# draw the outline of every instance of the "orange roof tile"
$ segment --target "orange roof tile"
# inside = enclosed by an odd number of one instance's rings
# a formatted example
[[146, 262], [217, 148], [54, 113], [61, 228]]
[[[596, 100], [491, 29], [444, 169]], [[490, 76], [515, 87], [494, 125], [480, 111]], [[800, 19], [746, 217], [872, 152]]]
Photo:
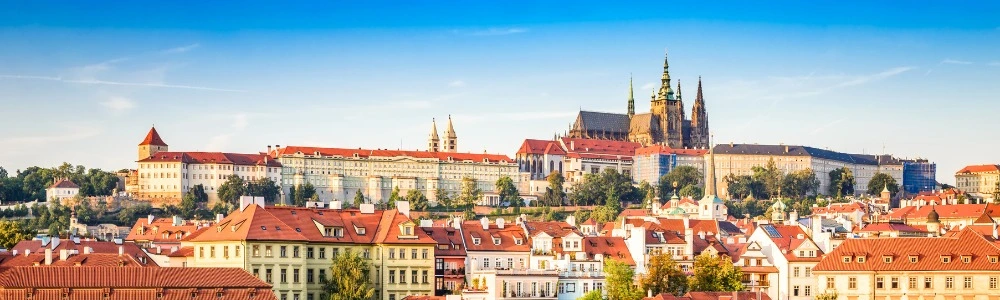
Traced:
[[275, 159], [269, 157], [265, 154], [249, 154], [233, 153], [211, 152], [158, 152], [149, 157], [141, 160], [138, 162], [179, 162], [191, 164], [228, 164], [248, 166], [258, 166], [281, 167], [281, 164]]
[[[239, 268], [131, 268], [109, 267], [16, 267], [4, 269], [0, 276], [0, 283], [5, 293], [0, 298], [10, 299], [11, 294], [5, 294], [13, 290], [20, 293], [18, 297], [23, 297], [26, 292], [35, 292], [34, 298], [47, 299], [37, 294], [54, 290], [60, 292], [64, 289], [71, 291], [72, 299], [87, 299], [83, 289], [105, 289], [110, 293], [127, 293], [128, 295], [117, 294], [111, 299], [126, 299], [130, 296], [143, 296], [135, 299], [153, 299], [157, 291], [164, 292], [164, 298], [174, 299], [177, 295], [189, 299], [191, 292], [205, 293], [213, 299], [238, 299], [241, 294], [247, 300], [245, 293], [233, 292], [241, 290], [247, 293], [253, 292], [256, 299], [275, 299], [270, 285]], [[173, 297], [166, 297], [167, 291], [180, 293]], [[214, 297], [221, 292], [224, 297], [220, 298]], [[149, 293], [138, 293], [140, 290]]]
[[[175, 225], [173, 218], [154, 218], [152, 223], [148, 222], [148, 218], [139, 218], [133, 226], [125, 240], [134, 242], [139, 241], [148, 241], [156, 243], [164, 242], [175, 243], [179, 243], [183, 238], [188, 236], [198, 229], [198, 224], [188, 221], [182, 221], [181, 224]], [[176, 237], [179, 232], [181, 238]], [[167, 233], [166, 237], [162, 236]]]
[[1000, 171], [1000, 165], [990, 164], [992, 165], [970, 165], [963, 168], [956, 172], [956, 174], [970, 173], [989, 172], [996, 172]]
[[435, 257], [446, 256], [466, 256], [466, 251], [463, 246], [463, 242], [461, 234], [458, 230], [452, 227], [422, 227], [421, 229], [437, 242], [437, 246], [435, 249]]
[[50, 186], [49, 188], [79, 188], [79, 186], [73, 182], [67, 179], [62, 179]]
[[589, 259], [595, 259], [596, 254], [600, 254], [606, 259], [612, 259], [627, 264], [631, 266], [635, 266], [635, 262], [632, 258], [623, 237], [584, 237], [583, 242], [583, 250], [586, 252]]
[[151, 127], [151, 128], [144, 139], [138, 146], [146, 145], [167, 146], [160, 137], [158, 133], [155, 128], [156, 127]]
[[[41, 240], [28, 240], [20, 242], [9, 250], [16, 251], [20, 256], [24, 256], [25, 251], [30, 251], [31, 255], [37, 254], [44, 254], [45, 249], [52, 249], [54, 260], [59, 257], [60, 250], [75, 251], [80, 255], [84, 255], [85, 248], [89, 247], [95, 254], [112, 254], [117, 257], [120, 247], [123, 252], [125, 257], [130, 257], [132, 262], [145, 266], [159, 266], [139, 247], [133, 243], [129, 243], [117, 244], [113, 242], [93, 241], [81, 241], [75, 244], [73, 241], [63, 240], [53, 249], [51, 242], [43, 246]], [[140, 260], [146, 263], [139, 263]]]
[[[965, 229], [953, 237], [910, 237], [859, 239], [848, 239], [835, 249], [814, 267], [814, 271], [956, 271], [997, 270], [1000, 266], [996, 263], [989, 263], [988, 256], [1000, 256], [1000, 248], [995, 246], [978, 233], [970, 229]], [[864, 263], [858, 263], [853, 257], [862, 256], [870, 258]], [[845, 264], [841, 258], [847, 256], [852, 257], [851, 262]], [[941, 259], [942, 255], [950, 257], [950, 262], [946, 263]], [[968, 256], [970, 260], [968, 264], [961, 260], [961, 256]], [[891, 262], [885, 263], [882, 258], [887, 256], [892, 258]], [[909, 258], [912, 255], [917, 257], [917, 262], [911, 262]]]
[[742, 300], [771, 300], [767, 293], [760, 293], [759, 298], [757, 292], [744, 291], [742, 292], [688, 292], [685, 296], [690, 298], [692, 300], [717, 300], [721, 299]]
[[440, 161], [446, 161], [450, 158], [454, 161], [488, 162], [491, 163], [515, 163], [514, 160], [505, 155], [499, 154], [484, 154], [441, 152], [394, 150], [376, 150], [364, 149], [328, 148], [296, 146], [287, 146], [289, 147], [279, 148], [271, 153], [272, 157], [277, 158], [288, 155], [295, 155], [300, 153], [303, 155], [314, 155], [318, 153], [323, 156], [336, 157], [356, 157], [366, 159], [372, 157], [407, 157], [429, 159], [436, 159]]
[[[467, 251], [492, 251], [515, 252], [529, 252], [531, 247], [529, 239], [525, 235], [523, 230], [515, 224], [505, 224], [504, 228], [500, 228], [494, 223], [488, 223], [488, 229], [484, 229], [480, 221], [465, 221], [462, 225], [462, 229], [463, 237], [466, 243]], [[491, 240], [495, 237], [500, 238], [500, 243], [496, 244]], [[475, 244], [475, 239], [479, 239], [479, 243]], [[516, 240], [520, 240], [519, 245]]]
[[636, 149], [640, 148], [642, 144], [622, 141], [586, 139], [564, 137], [560, 140], [567, 149], [567, 157], [582, 158], [607, 159], [612, 159], [631, 160], [635, 153]]
[[562, 148], [557, 141], [547, 140], [543, 140], [525, 139], [516, 154], [537, 154], [560, 155], [564, 155], [567, 153]]

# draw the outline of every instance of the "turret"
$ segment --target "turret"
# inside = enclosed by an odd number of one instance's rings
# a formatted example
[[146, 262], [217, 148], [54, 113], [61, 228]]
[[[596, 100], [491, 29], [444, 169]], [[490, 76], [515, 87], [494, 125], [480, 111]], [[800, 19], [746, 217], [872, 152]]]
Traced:
[[429, 136], [428, 149], [429, 152], [438, 152], [439, 150], [439, 145], [440, 139], [437, 132], [436, 126], [436, 122], [432, 117], [432, 130]]
[[168, 146], [161, 138], [155, 128], [156, 127], [151, 127], [151, 128], [142, 142], [138, 146], [138, 160], [142, 160], [150, 157], [154, 154], [158, 152], [163, 152], [168, 151]]
[[628, 105], [627, 112], [630, 119], [631, 119], [631, 117], [635, 115], [634, 101], [633, 92], [633, 81], [631, 75], [630, 77], [628, 93]]
[[692, 142], [694, 147], [699, 148], [708, 147], [708, 124], [707, 113], [704, 102], [702, 90], [702, 85], [701, 76], [699, 79], [695, 101], [692, 109], [691, 124]]
[[445, 134], [445, 138], [442, 151], [445, 152], [457, 152], [457, 136], [453, 127], [452, 120], [449, 114], [448, 119], [448, 125]]
[[664, 61], [663, 72], [661, 76], [661, 86], [659, 92], [657, 96], [657, 100], [674, 100], [674, 93], [671, 87], [668, 61], [666, 52]]

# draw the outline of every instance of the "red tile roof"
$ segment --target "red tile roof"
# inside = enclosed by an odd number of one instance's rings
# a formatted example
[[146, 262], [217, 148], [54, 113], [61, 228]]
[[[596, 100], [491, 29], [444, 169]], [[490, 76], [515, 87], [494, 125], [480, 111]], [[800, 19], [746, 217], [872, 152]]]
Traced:
[[488, 162], [491, 163], [515, 163], [514, 160], [505, 155], [499, 154], [485, 154], [463, 153], [440, 152], [418, 151], [394, 150], [375, 150], [365, 149], [329, 148], [294, 146], [282, 147], [270, 153], [273, 158], [277, 158], [288, 155], [295, 155], [300, 153], [303, 155], [320, 155], [330, 157], [355, 157], [367, 159], [371, 157], [399, 157], [403, 156], [421, 159], [435, 159], [439, 161], [446, 161], [450, 158], [454, 161]]
[[948, 205], [929, 205], [921, 206], [919, 209], [913, 206], [906, 207], [898, 209], [889, 214], [890, 219], [926, 219], [932, 209], [938, 213], [940, 219], [961, 219], [966, 218], [973, 219], [977, 219], [985, 213], [994, 218], [1000, 217], [1000, 205], [994, 204], [952, 204]]
[[584, 237], [583, 242], [583, 250], [586, 252], [589, 259], [595, 259], [596, 254], [601, 254], [606, 259], [612, 259], [627, 264], [631, 266], [635, 266], [635, 262], [631, 256], [623, 237]]
[[156, 127], [151, 127], [151, 128], [144, 139], [138, 146], [146, 145], [167, 146], [160, 137], [158, 133], [155, 128]]
[[147, 263], [143, 264], [136, 257], [129, 255], [122, 255], [106, 253], [76, 254], [71, 255], [65, 260], [61, 260], [59, 252], [53, 252], [53, 260], [50, 265], [45, 265], [45, 253], [33, 253], [26, 255], [20, 253], [15, 257], [8, 252], [4, 254], [0, 254], [0, 267], [20, 267], [33, 266], [46, 267], [69, 266], [78, 266], [91, 267], [95, 266], [118, 267], [158, 267], [155, 263], [147, 259]]
[[817, 250], [816, 257], [799, 257], [795, 250], [804, 243], [811, 241], [810, 237], [800, 226], [792, 225], [770, 224], [763, 224], [759, 226], [772, 226], [779, 235], [779, 237], [769, 236], [772, 241], [781, 251], [789, 261], [819, 261], [823, 255], [823, 250]]
[[671, 294], [667, 293], [663, 293], [650, 297], [644, 297], [643, 300], [671, 300], [688, 299], [690, 298], [685, 297], [677, 297]]
[[138, 162], [179, 162], [191, 164], [227, 164], [251, 166], [281, 167], [281, 164], [275, 159], [269, 157], [265, 154], [249, 154], [233, 153], [211, 152], [158, 152], [149, 157], [141, 160]]
[[666, 155], [673, 154], [682, 155], [697, 156], [701, 156], [705, 155], [709, 151], [706, 149], [677, 149], [662, 145], [654, 145], [650, 146], [639, 148], [635, 150], [635, 156], [644, 155], [650, 155], [657, 154]]
[[[62, 240], [54, 249], [51, 242], [43, 246], [41, 240], [29, 240], [20, 242], [9, 250], [16, 251], [20, 256], [24, 256], [25, 251], [30, 251], [32, 256], [36, 253], [44, 255], [45, 249], [52, 249], [54, 260], [59, 259], [60, 250], [75, 251], [80, 255], [84, 255], [84, 250], [88, 247], [92, 249], [93, 253], [118, 255], [120, 246], [125, 256], [132, 259], [125, 262], [131, 261], [143, 266], [150, 266], [154, 267], [158, 266], [142, 249], [135, 244], [129, 243], [117, 244], [113, 242], [91, 241], [80, 241], [78, 244], [68, 240]], [[144, 260], [146, 263], [139, 263]]]
[[[152, 223], [148, 222], [148, 218], [139, 218], [131, 229], [125, 240], [135, 242], [143, 242], [148, 241], [156, 243], [179, 243], [183, 238], [188, 236], [198, 229], [198, 224], [188, 221], [182, 221], [181, 224], [174, 226], [172, 218], [154, 218]], [[181, 238], [177, 238], [177, 233], [181, 234]], [[169, 235], [166, 237], [162, 236], [165, 234]]]
[[630, 142], [607, 140], [585, 139], [563, 137], [561, 140], [566, 149], [568, 157], [579, 158], [608, 159], [612, 159], [631, 160], [635, 153], [636, 149], [640, 148], [642, 144]]
[[990, 164], [992, 165], [973, 165], [967, 166], [963, 168], [956, 172], [956, 174], [970, 173], [989, 172], [996, 172], [1000, 171], [1000, 165]]
[[[1000, 249], [978, 233], [970, 229], [965, 229], [953, 237], [910, 237], [859, 239], [847, 239], [814, 267], [814, 271], [957, 271], [996, 270], [1000, 269], [1000, 263], [989, 263], [988, 256], [1000, 256]], [[858, 263], [855, 256], [867, 256], [866, 262]], [[851, 263], [843, 263], [844, 256], [852, 257]], [[910, 262], [909, 256], [917, 256], [917, 263]], [[883, 257], [892, 257], [890, 264], [883, 261]], [[944, 263], [941, 256], [950, 257], [950, 262]], [[962, 256], [968, 256], [970, 260], [966, 263], [962, 261]]]
[[446, 256], [466, 256], [466, 251], [463, 246], [462, 234], [458, 230], [450, 226], [448, 227], [422, 227], [421, 229], [437, 242], [437, 246], [435, 249], [435, 257]]
[[860, 232], [904, 232], [915, 233], [926, 232], [926, 227], [923, 229], [917, 228], [906, 224], [898, 223], [872, 223], [874, 224], [869, 224], [862, 228], [857, 231]]
[[856, 202], [849, 203], [832, 203], [825, 207], [817, 207], [812, 210], [813, 214], [841, 213], [851, 213], [859, 211], [863, 213], [865, 212], [865, 208], [863, 204]]
[[[250, 205], [242, 210], [236, 210], [218, 223], [189, 240], [194, 242], [209, 241], [259, 240], [278, 241], [283, 240], [369, 244], [375, 243], [408, 244], [416, 243], [425, 244], [435, 244], [433, 240], [417, 227], [414, 227], [414, 238], [401, 238], [399, 224], [410, 220], [395, 210], [377, 210], [369, 214], [364, 214], [356, 209], [327, 209], [292, 207], [277, 207], [271, 206], [264, 208], [257, 205]], [[343, 237], [327, 236], [315, 224], [330, 227], [343, 229]]]
[[106, 292], [110, 299], [155, 299], [157, 293], [161, 293], [164, 299], [192, 299], [192, 292], [196, 295], [195, 299], [248, 299], [250, 294], [254, 295], [253, 299], [276, 299], [269, 284], [265, 283], [243, 270], [236, 268], [128, 268], [106, 267], [50, 267], [46, 268], [26, 267], [16, 267], [3, 270], [0, 274], [0, 299], [24, 299], [30, 292], [33, 299], [68, 299], [61, 296], [65, 290], [70, 299], [101, 299]]
[[[500, 229], [495, 222], [489, 223], [488, 229], [484, 229], [480, 221], [465, 221], [462, 225], [462, 231], [464, 239], [466, 243], [467, 251], [492, 251], [515, 252], [530, 252], [530, 241], [525, 235], [523, 230], [515, 224], [511, 224], [505, 223], [504, 229]], [[496, 245], [492, 240], [495, 236], [500, 239], [500, 244]], [[474, 239], [479, 239], [479, 245], [475, 244]], [[520, 239], [520, 244], [516, 244], [516, 239]]]
[[525, 139], [516, 154], [537, 154], [541, 155], [545, 154], [552, 155], [565, 155], [566, 153], [557, 141], [549, 140], [543, 140]]
[[79, 186], [73, 182], [67, 179], [62, 179], [50, 186], [49, 188], [79, 188]]
[[760, 293], [760, 299], [757, 292], [744, 291], [742, 292], [689, 292], [684, 296], [689, 298], [692, 300], [719, 300], [723, 299], [740, 300], [771, 300], [767, 293]]
[[190, 246], [185, 246], [187, 247], [182, 247], [172, 252], [167, 255], [169, 257], [193, 257], [194, 255], [194, 247]]

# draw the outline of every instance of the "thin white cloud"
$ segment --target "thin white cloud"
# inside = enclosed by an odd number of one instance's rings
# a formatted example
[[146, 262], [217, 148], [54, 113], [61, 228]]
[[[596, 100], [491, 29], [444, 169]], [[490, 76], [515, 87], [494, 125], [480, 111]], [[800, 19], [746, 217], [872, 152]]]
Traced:
[[1000, 66], [1000, 61], [993, 61], [987, 64], [990, 66]]
[[160, 51], [160, 53], [165, 54], [172, 54], [183, 53], [188, 52], [197, 48], [201, 46], [199, 43], [195, 43], [189, 45], [181, 46]]
[[813, 130], [809, 133], [809, 135], [813, 135], [817, 134], [838, 124], [846, 120], [846, 118], [842, 118], [833, 121], [817, 128]]
[[460, 80], [457, 80], [450, 82], [448, 85], [452, 87], [462, 87], [466, 86], [466, 83], [464, 81]]
[[957, 60], [948, 58], [942, 61], [941, 64], [953, 64], [968, 65], [973, 63], [970, 61]]
[[60, 77], [39, 76], [25, 75], [18, 75], [0, 74], [0, 78], [13, 79], [38, 80], [54, 81], [58, 82], [100, 85], [131, 86], [143, 87], [164, 88], [186, 89], [197, 90], [215, 91], [226, 92], [248, 92], [245, 90], [229, 89], [197, 86], [160, 83], [153, 82], [149, 83], [125, 82], [90, 79], [68, 79]]
[[[774, 90], [789, 91], [800, 90], [796, 92], [776, 93], [770, 96], [762, 97], [762, 99], [773, 100], [772, 106], [776, 105], [779, 101], [796, 98], [812, 97], [842, 88], [866, 84], [896, 76], [915, 69], [915, 67], [905, 66], [888, 69], [879, 73], [856, 75], [841, 75], [819, 76], [810, 75], [801, 77], [771, 77], [776, 81], [773, 85], [775, 86]], [[815, 83], [825, 83], [828, 82], [836, 82], [827, 86], [819, 85]], [[755, 84], [759, 87], [761, 84]]]
[[462, 35], [473, 36], [496, 36], [509, 35], [523, 33], [530, 31], [526, 28], [514, 27], [492, 27], [490, 28], [474, 30], [453, 30], [452, 32], [456, 34]]
[[127, 98], [118, 96], [114, 96], [106, 101], [99, 103], [103, 106], [109, 109], [115, 113], [122, 113], [131, 109], [135, 107], [135, 103], [131, 100]]

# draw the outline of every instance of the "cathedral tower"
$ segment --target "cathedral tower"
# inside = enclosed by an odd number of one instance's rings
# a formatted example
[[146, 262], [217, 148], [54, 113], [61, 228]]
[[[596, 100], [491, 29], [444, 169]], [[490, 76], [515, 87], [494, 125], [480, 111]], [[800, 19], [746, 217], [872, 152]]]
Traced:
[[697, 91], [695, 102], [692, 109], [692, 113], [690, 129], [691, 135], [691, 147], [703, 149], [709, 147], [709, 125], [702, 90], [702, 82], [700, 76]]
[[631, 119], [635, 114], [634, 104], [633, 89], [633, 81], [631, 75], [630, 77], [628, 95], [628, 104], [627, 113], [629, 118]]
[[151, 128], [142, 142], [138, 146], [138, 160], [142, 160], [150, 157], [154, 154], [158, 152], [163, 152], [168, 151], [168, 145], [163, 142], [155, 128], [156, 127], [151, 127]]
[[457, 136], [454, 130], [451, 118], [449, 114], [448, 119], [448, 125], [445, 134], [445, 138], [442, 149], [443, 152], [457, 152]]
[[429, 136], [428, 147], [428, 151], [431, 152], [438, 152], [439, 150], [439, 144], [440, 140], [436, 127], [436, 122], [432, 117], [432, 130]]

